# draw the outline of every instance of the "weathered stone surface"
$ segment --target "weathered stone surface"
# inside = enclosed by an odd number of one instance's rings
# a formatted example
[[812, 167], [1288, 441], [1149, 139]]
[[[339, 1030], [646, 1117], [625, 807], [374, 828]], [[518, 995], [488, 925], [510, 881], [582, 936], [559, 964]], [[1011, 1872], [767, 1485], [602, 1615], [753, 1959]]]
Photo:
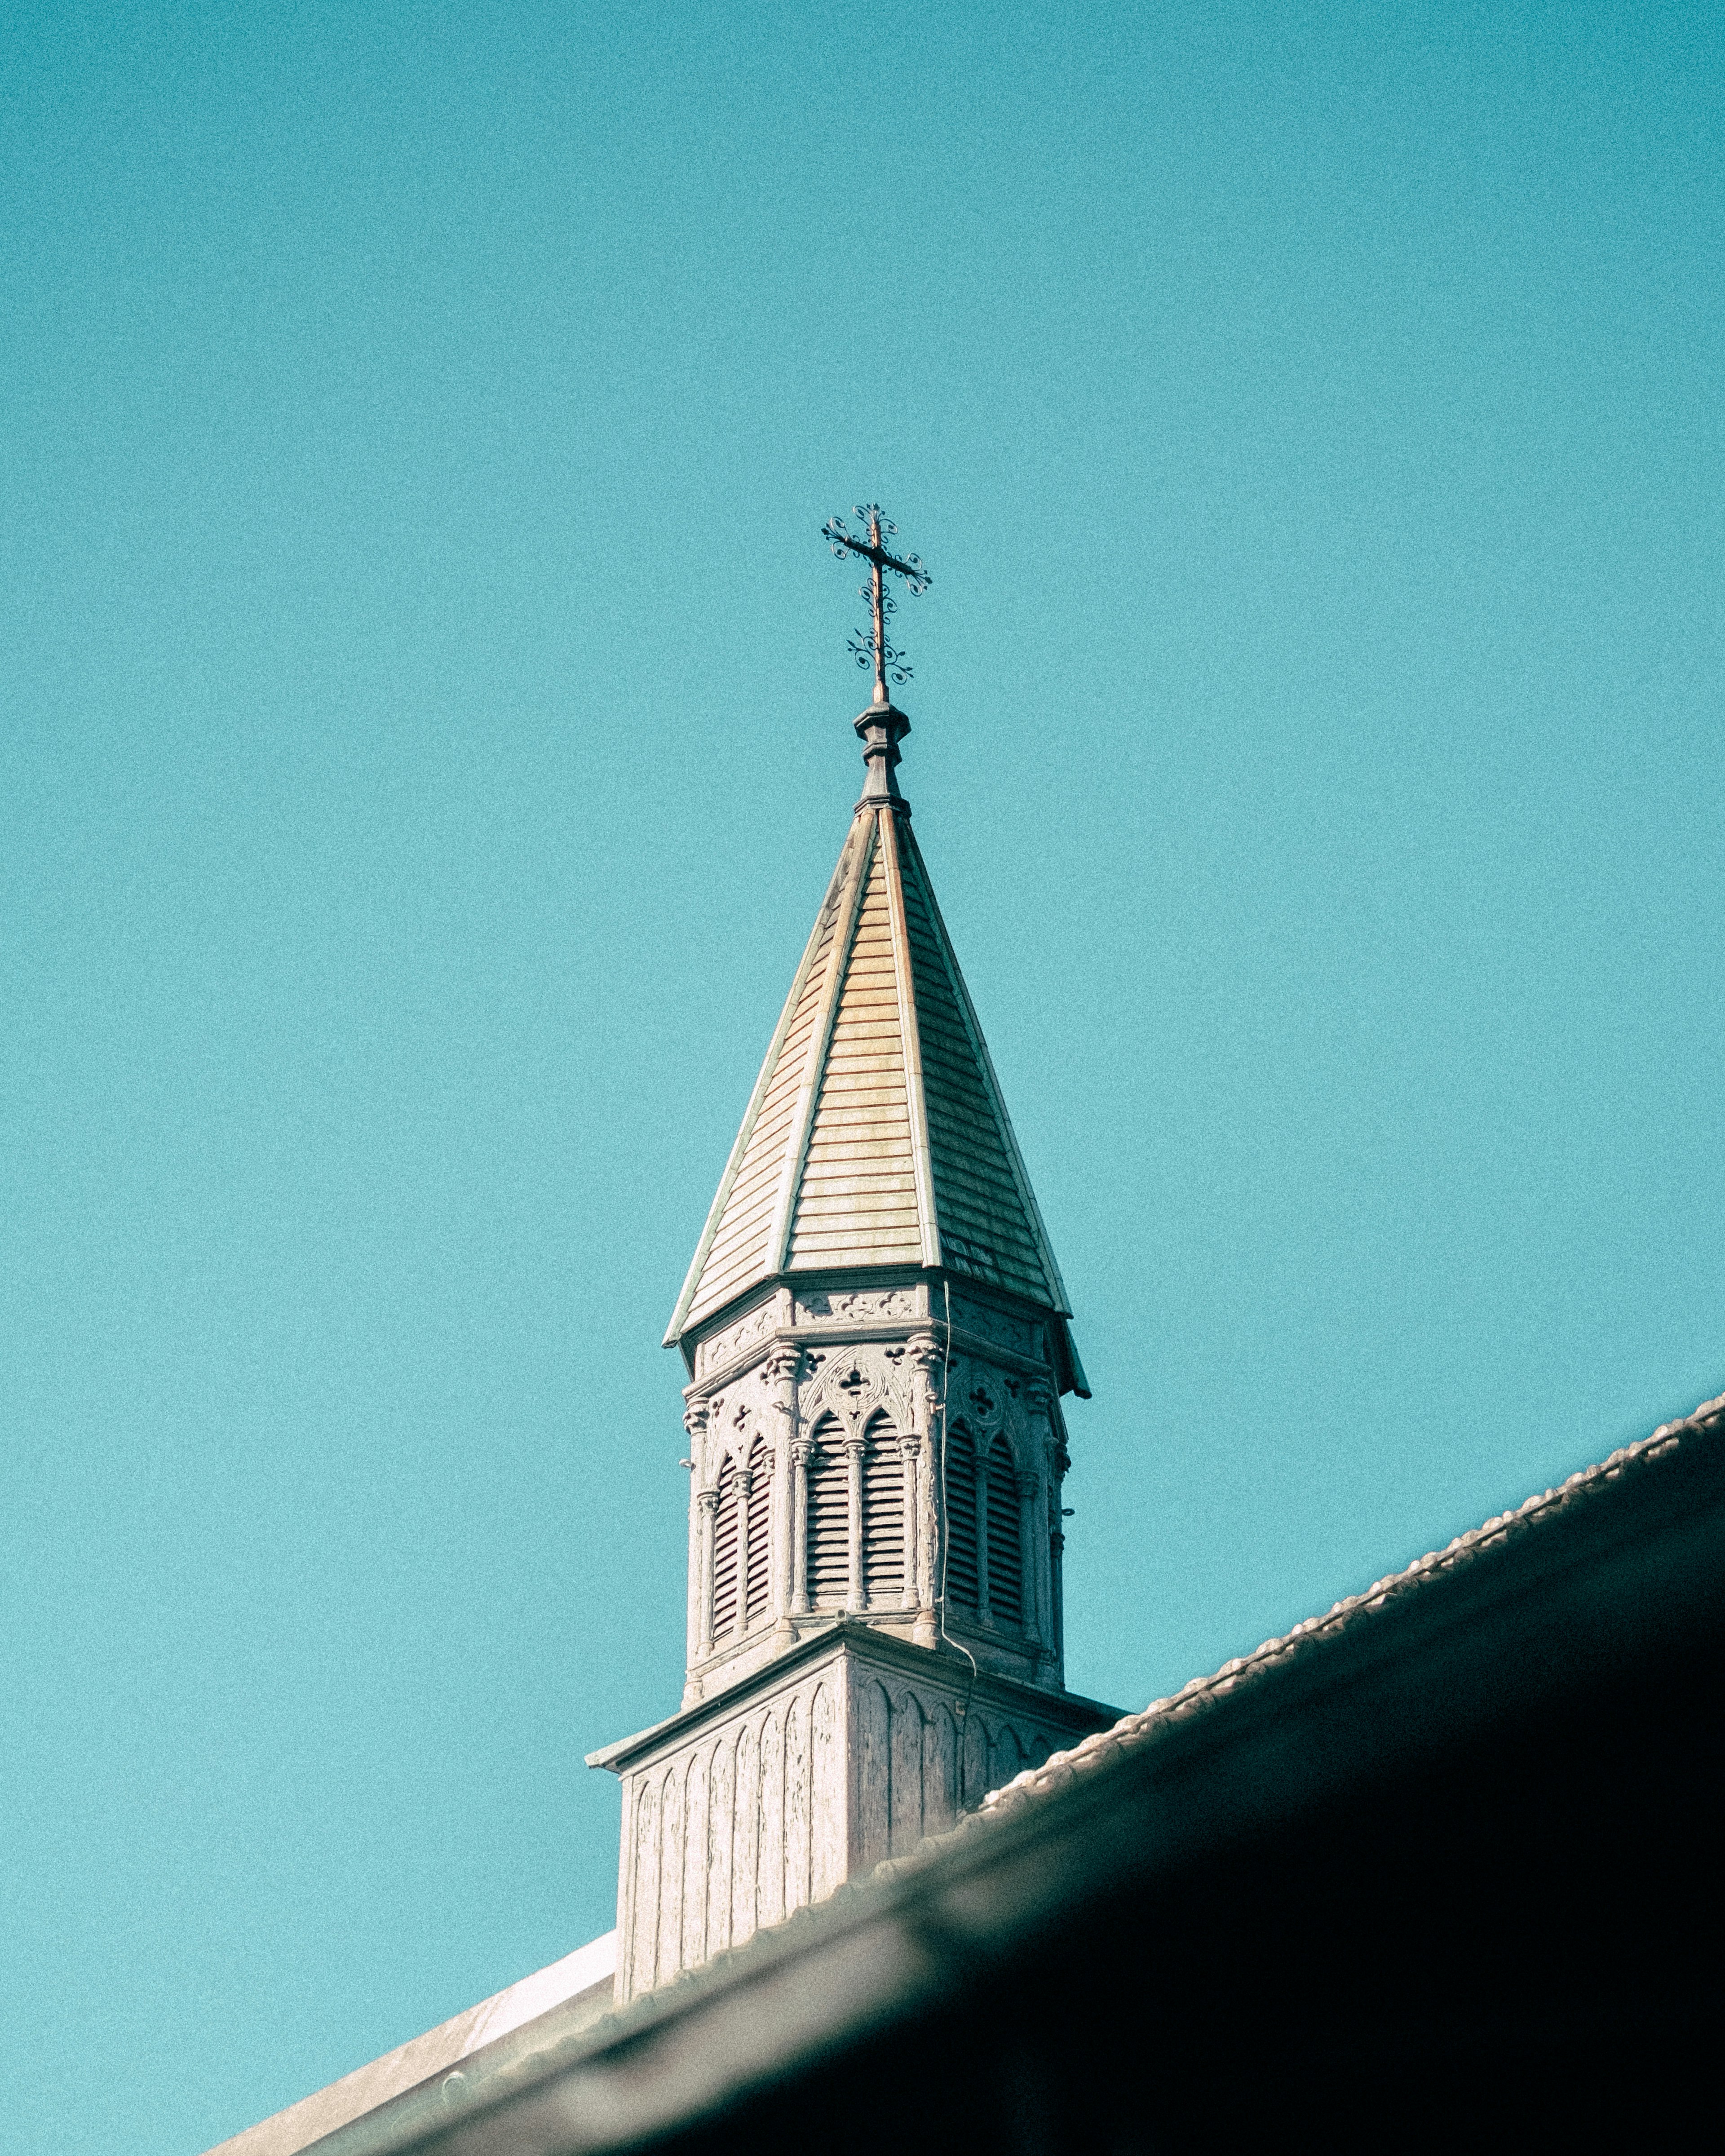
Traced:
[[775, 1664], [651, 1731], [592, 1757], [624, 1780], [617, 1989], [619, 2003], [650, 1989], [829, 1895], [845, 1881], [948, 1829], [986, 1794], [1112, 1718], [1112, 1710], [1064, 1693], [1056, 1695], [973, 1669], [960, 1653], [911, 1646], [851, 1618], [829, 1622]]

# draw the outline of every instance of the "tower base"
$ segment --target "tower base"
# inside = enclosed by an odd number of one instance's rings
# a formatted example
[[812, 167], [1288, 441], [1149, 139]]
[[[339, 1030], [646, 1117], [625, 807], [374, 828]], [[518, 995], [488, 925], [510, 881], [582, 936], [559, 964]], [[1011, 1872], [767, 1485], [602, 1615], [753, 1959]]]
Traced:
[[929, 1836], [947, 1830], [991, 1789], [1118, 1717], [1118, 1709], [973, 1669], [962, 1653], [911, 1645], [869, 1625], [838, 1620], [741, 1681], [649, 1730], [589, 1755], [588, 1764], [618, 1773], [624, 1783], [616, 1994], [619, 2004], [710, 1959]]

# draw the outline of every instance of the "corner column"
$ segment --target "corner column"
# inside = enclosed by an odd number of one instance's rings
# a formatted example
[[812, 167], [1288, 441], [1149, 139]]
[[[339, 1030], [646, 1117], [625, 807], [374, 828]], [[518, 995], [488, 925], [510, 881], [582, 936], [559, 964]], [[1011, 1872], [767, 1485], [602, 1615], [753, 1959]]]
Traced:
[[860, 1437], [851, 1437], [845, 1441], [848, 1476], [849, 1523], [849, 1583], [845, 1607], [850, 1612], [861, 1612], [865, 1607], [863, 1514], [863, 1467], [865, 1440]]
[[778, 1440], [772, 1448], [773, 1459], [771, 1547], [769, 1566], [769, 1607], [776, 1628], [787, 1645], [792, 1635], [788, 1614], [798, 1607], [795, 1591], [800, 1570], [796, 1523], [802, 1515], [799, 1496], [805, 1448], [798, 1449], [796, 1386], [801, 1363], [800, 1351], [788, 1342], [775, 1346], [763, 1366], [763, 1375], [773, 1389], [772, 1410], [781, 1424]]
[[908, 1357], [918, 1378], [910, 1389], [917, 1446], [911, 1465], [916, 1486], [915, 1564], [911, 1567], [910, 1543], [906, 1550], [906, 1585], [913, 1584], [918, 1615], [911, 1635], [915, 1643], [932, 1649], [937, 1643], [937, 1583], [940, 1573], [939, 1553], [945, 1522], [939, 1517], [937, 1499], [940, 1480], [937, 1446], [944, 1447], [945, 1433], [935, 1430], [945, 1357], [936, 1334], [914, 1333], [907, 1342]]
[[699, 1490], [696, 1499], [700, 1514], [700, 1594], [698, 1633], [701, 1656], [704, 1659], [711, 1653], [713, 1645], [713, 1585], [715, 1518], [719, 1502], [719, 1492], [716, 1487]]
[[800, 1435], [791, 1441], [789, 1483], [791, 1573], [789, 1609], [792, 1615], [807, 1613], [807, 1465], [811, 1448], [809, 1439]]

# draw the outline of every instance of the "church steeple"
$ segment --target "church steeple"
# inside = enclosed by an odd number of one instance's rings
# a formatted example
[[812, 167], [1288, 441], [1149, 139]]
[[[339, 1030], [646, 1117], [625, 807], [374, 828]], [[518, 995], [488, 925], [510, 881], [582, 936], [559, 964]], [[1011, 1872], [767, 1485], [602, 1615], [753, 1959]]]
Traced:
[[910, 722], [887, 693], [910, 670], [886, 636], [888, 572], [926, 588], [923, 565], [886, 548], [892, 526], [870, 507], [864, 536], [829, 525], [834, 549], [869, 562], [872, 627], [851, 648], [874, 675], [874, 701], [857, 720], [867, 778], [665, 1336], [684, 1354], [690, 1490], [687, 1663], [682, 1712], [592, 1760], [624, 1776], [625, 1812], [619, 1893], [619, 1999], [651, 1987], [948, 1825], [987, 1791], [1112, 1715], [1064, 1689], [1061, 1480], [1069, 1465], [1060, 1396], [1088, 1391], [1070, 1335], [1068, 1300], [895, 773]]
[[891, 705], [872, 706], [856, 721], [870, 759], [869, 779], [772, 1040], [666, 1337], [668, 1342], [691, 1342], [706, 1325], [766, 1281], [809, 1273], [883, 1267], [937, 1270], [985, 1284], [1048, 1313], [1060, 1389], [1088, 1393], [1065, 1322], [1070, 1307], [990, 1060], [901, 795], [886, 789], [907, 720]]
[[932, 581], [919, 556], [889, 551], [897, 528], [873, 504], [859, 506], [860, 535], [835, 517], [823, 530], [835, 555], [867, 562], [870, 627], [850, 639], [857, 664], [874, 672], [874, 700], [855, 721], [867, 772], [863, 795], [774, 1034], [665, 1337], [681, 1343], [762, 1281], [783, 1276], [859, 1266], [917, 1266], [975, 1278], [1050, 1312], [1060, 1389], [1089, 1395], [1069, 1334], [1067, 1300], [969, 997], [932, 890], [896, 775], [911, 720], [891, 701], [887, 680], [906, 684], [911, 669], [886, 634], [896, 603], [886, 579], [891, 573], [919, 595]]

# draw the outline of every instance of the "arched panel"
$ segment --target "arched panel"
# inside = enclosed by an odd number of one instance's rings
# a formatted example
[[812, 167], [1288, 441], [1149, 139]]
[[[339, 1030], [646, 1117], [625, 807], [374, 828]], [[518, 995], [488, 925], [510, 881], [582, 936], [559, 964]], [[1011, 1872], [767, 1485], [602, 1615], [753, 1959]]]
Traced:
[[809, 1716], [805, 1702], [794, 1696], [787, 1711], [784, 1742], [784, 1833], [785, 1907], [787, 1914], [809, 1903], [811, 1897], [811, 1799]]
[[712, 1769], [712, 1792], [710, 1811], [708, 1912], [709, 1953], [719, 1953], [732, 1944], [732, 1914], [737, 1772], [737, 1743], [734, 1736], [721, 1739], [715, 1749]]
[[944, 1705], [936, 1705], [923, 1725], [922, 1770], [923, 1830], [930, 1836], [945, 1832], [957, 1822], [956, 1787], [957, 1740], [953, 1717]]
[[660, 1905], [656, 1982], [665, 1983], [677, 1974], [680, 1964], [684, 1869], [685, 1778], [687, 1762], [670, 1767], [665, 1779], [661, 1829], [662, 1853], [660, 1878]]
[[878, 1681], [870, 1677], [861, 1683], [857, 1698], [857, 1852], [859, 1869], [865, 1873], [889, 1855], [892, 1792], [891, 1709], [886, 1691]]
[[655, 1979], [660, 1888], [660, 1779], [657, 1774], [647, 1777], [639, 1790], [636, 1823], [636, 1853], [634, 1933], [630, 1974], [631, 1994], [650, 1990]]
[[737, 1620], [738, 1594], [738, 1527], [737, 1482], [733, 1462], [728, 1456], [721, 1466], [717, 1486], [718, 1502], [714, 1521], [712, 1632], [716, 1639], [729, 1632]]
[[762, 1440], [757, 1439], [750, 1455], [751, 1482], [747, 1506], [747, 1557], [745, 1589], [745, 1625], [752, 1625], [768, 1613], [769, 1600], [769, 1546], [773, 1457]]
[[994, 1734], [991, 1753], [990, 1773], [990, 1788], [997, 1789], [1002, 1788], [1021, 1771], [1025, 1763], [1024, 1754], [1014, 1731], [1003, 1725]]
[[961, 1809], [967, 1811], [977, 1810], [990, 1787], [990, 1749], [988, 1734], [980, 1715], [973, 1710], [965, 1717], [961, 1740], [962, 1774], [959, 1801]]
[[742, 1944], [756, 1929], [756, 1900], [759, 1843], [760, 1768], [758, 1734], [753, 1726], [746, 1724], [737, 1739], [736, 1800], [734, 1813], [732, 1892], [732, 1944]]
[[810, 1609], [843, 1609], [849, 1594], [850, 1552], [849, 1475], [838, 1423], [829, 1416], [817, 1425], [807, 1472], [807, 1595]]
[[995, 1622], [1006, 1628], [1022, 1630], [1024, 1613], [1022, 1553], [1019, 1506], [1015, 1469], [1011, 1451], [1004, 1435], [997, 1435], [988, 1455], [988, 1570], [990, 1609]]
[[682, 1968], [698, 1967], [706, 1958], [706, 1947], [710, 1820], [709, 1817], [711, 1753], [700, 1751], [691, 1760], [685, 1802], [682, 1903]]
[[915, 1848], [922, 1837], [922, 1763], [923, 1717], [919, 1701], [907, 1692], [901, 1692], [892, 1701], [889, 1854], [897, 1856]]
[[969, 1430], [961, 1420], [950, 1426], [945, 1449], [945, 1596], [950, 1607], [973, 1614], [978, 1609], [978, 1584], [976, 1456]]
[[848, 1874], [847, 1820], [845, 1782], [845, 1750], [841, 1742], [837, 1707], [832, 1687], [822, 1683], [814, 1690], [810, 1714], [811, 1779], [811, 1901], [819, 1901], [835, 1890]]
[[757, 1924], [765, 1927], [781, 1922], [784, 1914], [784, 1766], [783, 1727], [777, 1716], [769, 1713], [762, 1727], [761, 1743], [761, 1789], [757, 1911]]

